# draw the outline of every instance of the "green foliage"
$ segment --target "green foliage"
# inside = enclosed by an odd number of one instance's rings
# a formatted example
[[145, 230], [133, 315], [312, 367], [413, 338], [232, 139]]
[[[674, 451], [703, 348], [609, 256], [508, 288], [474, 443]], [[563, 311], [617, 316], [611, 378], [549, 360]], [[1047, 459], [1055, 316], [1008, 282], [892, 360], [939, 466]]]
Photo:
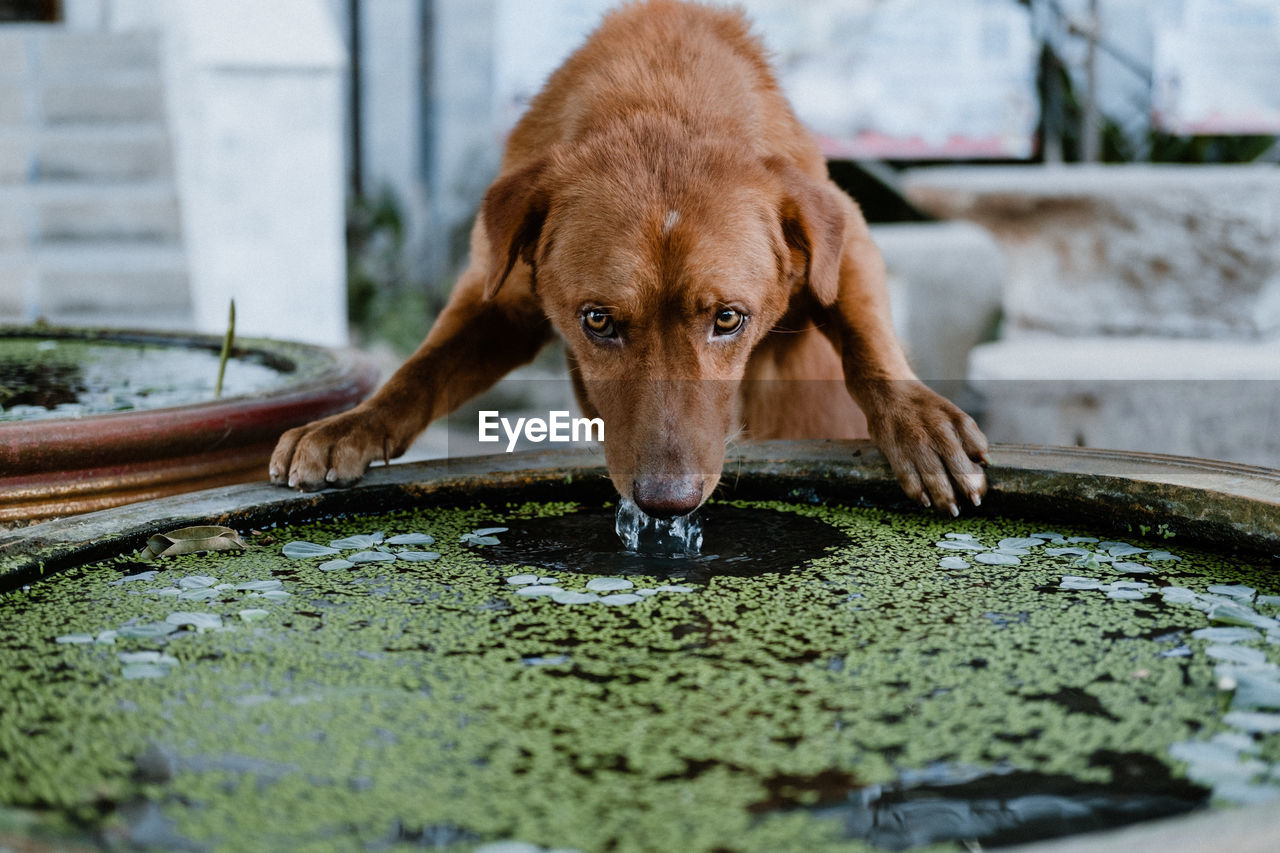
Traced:
[[[1255, 162], [1277, 142], [1275, 137], [1256, 135], [1204, 136], [1178, 136], [1149, 125], [1138, 138], [1127, 132], [1119, 123], [1104, 115], [1102, 119], [1101, 161], [1105, 163], [1135, 163], [1226, 164]], [[1049, 115], [1054, 112], [1055, 88], [1060, 95], [1059, 103], [1063, 160], [1067, 162], [1080, 162], [1082, 153], [1083, 102], [1061, 58], [1046, 47], [1042, 53], [1037, 88], [1042, 110], [1039, 133], [1042, 142], [1046, 137], [1050, 122]]]
[[405, 261], [406, 225], [400, 202], [389, 188], [384, 188], [374, 195], [356, 198], [349, 206], [346, 234], [347, 249], [348, 317], [357, 338], [365, 342], [381, 341], [403, 355], [412, 352], [422, 340], [442, 305], [442, 300], [428, 283], [414, 280]]

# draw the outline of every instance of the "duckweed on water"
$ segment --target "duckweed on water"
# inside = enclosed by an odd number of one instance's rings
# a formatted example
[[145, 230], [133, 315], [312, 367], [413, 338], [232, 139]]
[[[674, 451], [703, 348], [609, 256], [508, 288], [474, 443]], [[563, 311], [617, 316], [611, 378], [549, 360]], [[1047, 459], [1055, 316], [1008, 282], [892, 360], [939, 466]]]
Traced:
[[[1050, 779], [1119, 790], [1158, 785], [1194, 804], [1198, 782], [1224, 800], [1247, 802], [1280, 793], [1271, 780], [1280, 761], [1280, 625], [1268, 566], [1181, 548], [1152, 552], [1142, 542], [1102, 543], [1078, 530], [1040, 534], [1018, 521], [977, 519], [943, 522], [874, 509], [772, 504], [766, 508], [822, 521], [848, 535], [846, 544], [806, 556], [793, 571], [670, 584], [670, 574], [617, 578], [491, 561], [482, 538], [508, 539], [505, 527], [575, 511], [569, 504], [408, 511], [245, 534], [247, 553], [186, 555], [143, 564], [126, 554], [0, 597], [0, 803], [148, 849], [461, 850], [517, 840], [527, 849], [860, 850], [867, 844], [847, 836], [883, 791], [993, 777]], [[431, 544], [440, 558], [421, 562], [396, 551]], [[1153, 569], [1136, 582], [1120, 564], [1138, 560]], [[969, 562], [1002, 550], [1019, 564]], [[903, 841], [867, 831], [863, 836], [890, 847]], [[387, 554], [373, 563], [351, 559], [359, 553]]]

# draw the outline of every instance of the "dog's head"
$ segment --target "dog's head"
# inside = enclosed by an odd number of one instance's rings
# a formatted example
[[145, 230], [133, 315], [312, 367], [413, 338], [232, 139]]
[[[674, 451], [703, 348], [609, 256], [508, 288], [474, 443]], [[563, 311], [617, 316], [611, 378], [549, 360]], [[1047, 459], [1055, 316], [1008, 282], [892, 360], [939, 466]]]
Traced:
[[504, 175], [487, 192], [481, 212], [489, 250], [486, 296], [492, 298], [521, 261], [531, 268], [533, 287], [546, 315], [565, 339], [589, 401], [604, 419], [606, 463], [617, 490], [651, 515], [668, 517], [692, 512], [713, 492], [722, 471], [726, 438], [736, 429], [734, 400], [750, 354], [798, 296], [829, 305], [836, 297], [844, 224], [843, 208], [831, 189], [782, 160], [756, 157], [747, 146], [693, 140], [682, 127], [659, 124], [604, 133]]

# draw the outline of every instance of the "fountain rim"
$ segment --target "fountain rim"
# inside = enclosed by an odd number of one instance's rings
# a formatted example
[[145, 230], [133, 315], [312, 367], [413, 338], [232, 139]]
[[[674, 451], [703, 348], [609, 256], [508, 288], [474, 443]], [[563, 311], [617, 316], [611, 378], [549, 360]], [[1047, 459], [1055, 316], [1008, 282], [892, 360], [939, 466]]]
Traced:
[[[299, 493], [263, 481], [186, 493], [44, 522], [0, 533], [0, 591], [59, 570], [141, 547], [154, 531], [198, 524], [265, 526], [279, 522], [302, 522], [350, 512], [375, 513], [403, 507], [491, 499], [566, 499], [565, 489], [584, 499], [616, 500], [599, 446], [444, 459], [374, 466], [356, 487]], [[1280, 555], [1280, 470], [1197, 458], [1084, 448], [994, 444], [990, 450], [989, 491], [981, 508], [966, 507], [962, 513], [1075, 518], [1119, 532], [1146, 524], [1154, 531], [1161, 523], [1196, 543], [1265, 555]], [[745, 441], [727, 455], [718, 497], [776, 499], [790, 492], [800, 499], [869, 503], [909, 511], [926, 512], [903, 496], [883, 455], [868, 441], [845, 440]]]
[[[606, 499], [612, 492], [598, 448], [500, 454], [375, 467], [355, 488], [302, 494], [263, 483], [217, 488], [113, 508], [0, 533], [0, 591], [78, 565], [139, 548], [153, 532], [199, 523], [251, 526], [279, 521], [303, 521], [341, 513], [385, 511], [410, 504], [439, 504], [532, 491], [552, 495], [565, 488]], [[1094, 504], [1100, 522], [1133, 524], [1140, 519], [1175, 523], [1194, 540], [1280, 557], [1280, 470], [1184, 457], [1079, 448], [995, 444], [991, 447], [990, 492], [977, 514], [1034, 512], [1048, 508], [1075, 517], [1085, 505]], [[735, 447], [726, 460], [723, 482], [736, 497], [770, 484], [777, 488], [812, 489], [818, 498], [906, 507], [885, 458], [867, 441], [752, 441]], [[1194, 853], [1206, 849], [1270, 849], [1263, 841], [1280, 835], [1280, 811], [1264, 804], [1220, 812], [1204, 812], [1010, 848], [1025, 853]]]

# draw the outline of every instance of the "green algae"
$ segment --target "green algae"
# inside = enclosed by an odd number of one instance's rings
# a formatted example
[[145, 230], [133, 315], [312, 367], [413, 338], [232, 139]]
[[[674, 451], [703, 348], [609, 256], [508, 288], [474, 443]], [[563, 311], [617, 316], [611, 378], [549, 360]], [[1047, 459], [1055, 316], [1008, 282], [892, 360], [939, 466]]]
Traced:
[[[1114, 757], [1141, 753], [1184, 773], [1170, 746], [1232, 732], [1210, 649], [1225, 635], [1192, 636], [1211, 624], [1204, 613], [1161, 599], [1111, 600], [1098, 588], [1060, 589], [1076, 555], [1049, 555], [1032, 547], [1018, 565], [938, 564], [950, 552], [934, 545], [950, 533], [988, 544], [1028, 536], [1039, 528], [1002, 518], [944, 522], [869, 508], [743, 503], [818, 519], [848, 533], [849, 543], [788, 574], [716, 578], [687, 592], [649, 595], [622, 608], [522, 597], [508, 578], [545, 571], [518, 564], [492, 566], [475, 538], [487, 525], [572, 512], [574, 504], [422, 509], [254, 532], [247, 553], [190, 555], [144, 564], [125, 554], [0, 597], [0, 802], [102, 836], [130, 837], [128, 805], [158, 804], [172, 835], [134, 844], [163, 850], [191, 843], [213, 849], [417, 849], [427, 837], [458, 851], [503, 838], [581, 850], [860, 850], [818, 807], [840, 802], [855, 787], [894, 783], [904, 772], [934, 766], [1012, 768], [1106, 784], [1122, 771]], [[1280, 592], [1262, 564], [1175, 547], [1179, 561], [1159, 561], [1142, 582], [1206, 593], [1211, 585], [1246, 585], [1265, 594]], [[372, 534], [433, 536], [440, 560], [365, 563], [284, 557], [288, 541], [339, 542]], [[1261, 770], [1280, 760], [1280, 734], [1247, 738]], [[594, 576], [560, 572], [556, 582], [570, 593], [586, 593]], [[1273, 660], [1280, 657], [1260, 634], [1232, 636]], [[1100, 561], [1089, 571], [1108, 585], [1129, 577]], [[197, 602], [159, 593], [171, 589], [218, 593]], [[662, 588], [663, 579], [631, 578], [637, 587]], [[57, 643], [77, 634], [95, 641]]]

